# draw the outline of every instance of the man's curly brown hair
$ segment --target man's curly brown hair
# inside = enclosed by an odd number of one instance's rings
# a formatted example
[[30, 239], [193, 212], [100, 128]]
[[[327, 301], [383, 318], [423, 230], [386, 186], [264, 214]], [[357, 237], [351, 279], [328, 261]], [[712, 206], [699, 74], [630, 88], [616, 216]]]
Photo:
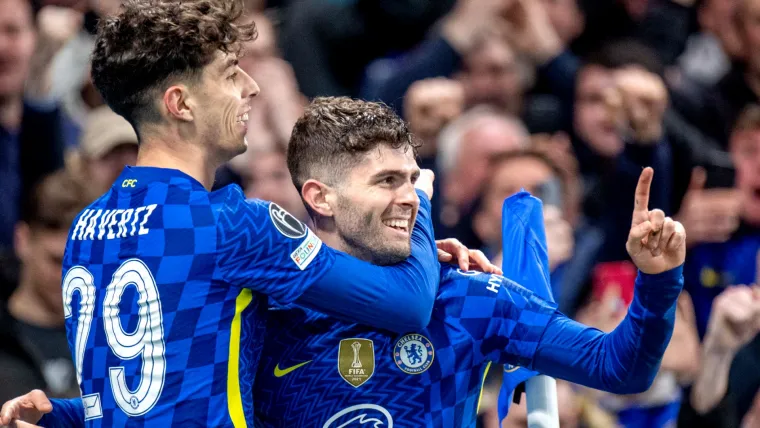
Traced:
[[169, 85], [180, 82], [192, 84], [200, 79], [203, 68], [213, 61], [217, 52], [240, 54], [242, 43], [255, 39], [257, 34], [253, 22], [242, 24], [238, 22], [245, 11], [242, 0], [125, 0], [117, 14], [100, 22], [92, 59], [92, 77], [94, 84], [112, 110], [124, 117], [137, 129], [140, 123], [161, 121], [155, 98]]
[[331, 185], [335, 185], [349, 167], [370, 151], [382, 144], [386, 144], [394, 148], [412, 149], [415, 156], [420, 143], [412, 137], [407, 125], [394, 111], [384, 104], [353, 99], [346, 97], [317, 97], [307, 107], [294, 126], [288, 146], [287, 163], [294, 185], [300, 190], [307, 179], [317, 179]]

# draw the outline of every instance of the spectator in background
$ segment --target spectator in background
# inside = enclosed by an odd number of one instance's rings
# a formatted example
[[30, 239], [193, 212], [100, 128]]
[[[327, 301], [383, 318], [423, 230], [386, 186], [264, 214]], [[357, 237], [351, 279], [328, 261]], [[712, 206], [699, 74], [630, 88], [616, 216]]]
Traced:
[[68, 156], [68, 167], [92, 186], [91, 190], [96, 197], [106, 192], [122, 172], [125, 166], [134, 166], [137, 160], [138, 138], [132, 126], [122, 117], [113, 112], [109, 107], [104, 105], [92, 111], [88, 116], [87, 123], [80, 142], [80, 147]]
[[469, 110], [442, 130], [438, 138], [437, 181], [441, 181], [441, 191], [439, 195], [441, 206], [439, 213], [433, 212], [436, 234], [454, 237], [470, 248], [477, 248], [483, 245], [472, 230], [471, 216], [475, 207], [483, 185], [488, 176], [488, 160], [495, 155], [527, 147], [530, 143], [529, 134], [520, 120], [485, 106]]
[[[726, 289], [715, 298], [703, 343], [701, 365], [689, 397], [693, 410], [687, 407], [682, 412], [680, 426], [709, 426], [713, 428], [737, 427], [749, 408], [746, 402], [758, 401], [760, 380], [757, 375], [757, 357], [760, 357], [760, 343], [757, 339], [760, 328], [760, 290], [758, 286], [748, 287], [743, 285]], [[748, 378], [754, 387], [744, 391], [738, 390], [742, 383], [737, 384], [736, 376]], [[755, 358], [736, 358], [740, 350], [745, 354], [754, 354]], [[741, 349], [754, 340], [755, 343], [744, 349]]]
[[0, 322], [6, 339], [0, 349], [0, 400], [5, 400], [34, 388], [46, 389], [50, 395], [60, 397], [79, 397], [79, 389], [76, 373], [68, 346], [64, 324], [64, 310], [61, 297], [61, 274], [65, 245], [69, 229], [75, 217], [90, 202], [89, 193], [71, 174], [62, 169], [44, 178], [31, 195], [24, 208], [22, 217], [15, 229], [15, 250], [21, 264], [18, 286], [8, 301], [7, 310], [2, 311], [3, 318]]
[[567, 200], [569, 195], [567, 191], [571, 178], [541, 151], [529, 149], [515, 151], [495, 156], [491, 160], [488, 179], [485, 184], [480, 203], [472, 219], [475, 232], [485, 245], [485, 252], [495, 264], [500, 265], [502, 241], [500, 226], [504, 199], [523, 189], [542, 200], [544, 207], [544, 216], [553, 296], [561, 312], [572, 315], [576, 309], [603, 241], [602, 232], [580, 221], [575, 231], [565, 214], [567, 207], [573, 203]]
[[714, 86], [700, 95], [692, 94], [690, 101], [678, 103], [683, 115], [705, 134], [726, 148], [736, 121], [743, 108], [749, 104], [760, 101], [760, 0], [737, 0], [735, 19], [733, 24], [738, 32], [741, 43], [741, 61], [735, 61], [730, 71]]
[[[684, 273], [685, 287], [693, 298], [699, 335], [705, 339], [705, 352], [709, 351], [707, 337], [713, 317], [711, 313], [718, 303], [716, 299], [726, 290], [741, 284], [757, 284], [760, 260], [760, 106], [752, 104], [744, 109], [737, 122], [729, 143], [729, 148], [736, 171], [735, 183], [732, 187], [740, 193], [740, 227], [726, 239], [716, 239], [717, 242], [694, 243], [688, 254]], [[760, 376], [756, 369], [760, 364], [760, 338], [737, 352], [728, 380], [730, 394], [728, 408], [722, 409], [739, 422], [749, 410], [760, 384]], [[729, 214], [716, 211], [701, 214], [705, 216], [713, 216], [717, 228], [720, 223], [733, 221]], [[704, 412], [714, 407], [714, 400], [705, 400], [711, 404], [695, 403]], [[725, 397], [723, 393], [718, 390], [717, 397]], [[721, 353], [723, 358], [734, 353]], [[726, 187], [732, 183], [722, 183]]]

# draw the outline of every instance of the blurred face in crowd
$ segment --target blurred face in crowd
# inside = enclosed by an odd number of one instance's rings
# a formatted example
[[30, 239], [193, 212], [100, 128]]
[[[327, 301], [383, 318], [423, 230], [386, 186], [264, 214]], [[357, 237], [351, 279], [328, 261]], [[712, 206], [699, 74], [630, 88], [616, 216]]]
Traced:
[[493, 117], [488, 117], [475, 122], [462, 137], [455, 166], [449, 177], [446, 177], [446, 188], [447, 198], [461, 206], [476, 198], [483, 184], [488, 176], [489, 159], [499, 154], [506, 153], [526, 146], [528, 137], [523, 130], [519, 128], [517, 124], [504, 119]]
[[380, 265], [394, 264], [405, 260], [411, 253], [411, 231], [416, 219], [420, 202], [413, 186], [420, 173], [412, 150], [404, 147], [395, 149], [388, 145], [382, 144], [364, 155], [363, 159], [347, 172], [327, 198], [333, 210], [334, 230], [341, 244], [339, 248], [361, 259]]
[[51, 229], [20, 223], [16, 229], [15, 244], [16, 254], [22, 264], [22, 281], [30, 286], [30, 290], [36, 294], [40, 301], [46, 306], [46, 310], [51, 313], [61, 313], [62, 320], [61, 280], [62, 264], [68, 233], [66, 229]]
[[31, 59], [35, 44], [35, 31], [33, 23], [32, 12], [29, 2], [25, 0], [0, 0], [0, 100], [18, 96], [22, 94], [26, 77], [28, 73]]
[[619, 136], [615, 117], [609, 107], [608, 98], [614, 89], [614, 83], [612, 71], [596, 65], [590, 65], [581, 69], [577, 77], [576, 92], [576, 99], [574, 111], [574, 131], [593, 151], [602, 156], [610, 158], [619, 154], [623, 149], [623, 142]]
[[297, 189], [293, 186], [287, 166], [285, 154], [275, 151], [262, 151], [251, 154], [250, 166], [245, 173], [243, 187], [248, 198], [260, 199], [274, 202], [302, 221], [306, 221], [308, 216]]
[[134, 166], [136, 163], [138, 150], [137, 145], [130, 143], [124, 143], [116, 146], [104, 155], [99, 158], [86, 160], [86, 172], [90, 183], [97, 184], [100, 188], [101, 192], [105, 192], [115, 181], [121, 173], [125, 166]]
[[464, 58], [464, 71], [460, 78], [463, 85], [467, 105], [472, 106], [482, 104], [488, 104], [514, 114], [519, 113], [522, 100], [522, 84], [515, 54], [506, 42], [499, 39], [492, 38], [487, 40]]
[[501, 246], [501, 229], [502, 207], [505, 199], [523, 189], [534, 195], [539, 195], [542, 186], [558, 179], [551, 167], [545, 162], [538, 158], [526, 155], [509, 158], [493, 166], [490, 178], [486, 184], [481, 207], [474, 219], [474, 229], [481, 240], [491, 246]]
[[744, 50], [747, 59], [748, 65], [753, 72], [760, 73], [760, 0], [741, 0], [739, 11], [740, 13], [739, 18], [741, 23], [740, 30], [744, 44]]
[[731, 153], [736, 170], [736, 187], [742, 192], [744, 205], [743, 218], [749, 223], [755, 226], [760, 226], [760, 129], [756, 129], [737, 133], [732, 139], [731, 144]]

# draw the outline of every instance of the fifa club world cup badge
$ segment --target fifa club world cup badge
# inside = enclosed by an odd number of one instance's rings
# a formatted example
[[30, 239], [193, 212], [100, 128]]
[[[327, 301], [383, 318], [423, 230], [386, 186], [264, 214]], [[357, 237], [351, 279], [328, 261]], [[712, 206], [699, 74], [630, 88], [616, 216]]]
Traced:
[[406, 373], [411, 374], [418, 374], [422, 373], [428, 369], [434, 360], [434, 348], [430, 340], [424, 336], [419, 334], [407, 334], [396, 341], [394, 348], [394, 361], [399, 368]]
[[339, 345], [338, 368], [340, 376], [347, 382], [356, 388], [367, 382], [373, 376], [375, 369], [375, 358], [373, 342], [369, 339], [353, 338], [341, 340]]

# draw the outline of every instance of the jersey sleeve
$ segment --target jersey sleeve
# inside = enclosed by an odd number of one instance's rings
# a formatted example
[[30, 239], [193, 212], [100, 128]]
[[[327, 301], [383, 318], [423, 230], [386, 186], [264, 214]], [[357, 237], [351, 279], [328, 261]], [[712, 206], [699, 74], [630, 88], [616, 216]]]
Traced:
[[532, 362], [539, 342], [556, 309], [556, 304], [545, 300], [530, 290], [503, 276], [472, 272], [461, 272], [455, 270], [443, 276], [438, 305], [443, 305], [447, 318], [456, 322], [466, 330], [474, 344], [479, 360], [527, 367]]
[[37, 423], [38, 426], [49, 428], [80, 428], [85, 426], [84, 416], [85, 414], [82, 398], [62, 399], [50, 399], [50, 400], [53, 408], [52, 412], [45, 414]]
[[217, 222], [217, 248], [216, 263], [219, 274], [224, 282], [243, 288], [249, 288], [267, 295], [282, 304], [290, 304], [324, 274], [334, 264], [335, 256], [307, 226], [275, 203], [258, 200], [247, 200], [238, 186], [229, 186], [227, 197], [220, 210]]
[[618, 394], [628, 394], [644, 392], [650, 387], [659, 369], [662, 358], [670, 340], [674, 328], [677, 300], [683, 285], [682, 266], [655, 276], [639, 273], [633, 300], [623, 321], [609, 334], [571, 320], [559, 313], [555, 314], [539, 343], [532, 368], [544, 374], [589, 387]]
[[228, 198], [218, 222], [219, 243], [217, 265], [225, 281], [243, 287], [247, 287], [268, 295], [281, 304], [296, 303], [342, 319], [400, 332], [424, 328], [429, 321], [439, 281], [439, 268], [430, 212], [430, 201], [422, 192], [418, 192], [421, 202], [412, 236], [412, 255], [405, 261], [393, 266], [381, 267], [370, 264], [328, 247], [306, 226], [275, 204], [261, 201], [244, 201], [241, 195]]

